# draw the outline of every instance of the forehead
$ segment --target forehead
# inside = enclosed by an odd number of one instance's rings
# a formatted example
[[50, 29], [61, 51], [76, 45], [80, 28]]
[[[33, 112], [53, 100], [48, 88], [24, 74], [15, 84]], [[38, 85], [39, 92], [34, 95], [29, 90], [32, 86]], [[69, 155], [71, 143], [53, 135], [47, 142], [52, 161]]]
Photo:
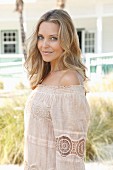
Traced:
[[42, 22], [39, 27], [38, 34], [58, 34], [59, 30], [59, 25], [57, 23], [49, 22]]

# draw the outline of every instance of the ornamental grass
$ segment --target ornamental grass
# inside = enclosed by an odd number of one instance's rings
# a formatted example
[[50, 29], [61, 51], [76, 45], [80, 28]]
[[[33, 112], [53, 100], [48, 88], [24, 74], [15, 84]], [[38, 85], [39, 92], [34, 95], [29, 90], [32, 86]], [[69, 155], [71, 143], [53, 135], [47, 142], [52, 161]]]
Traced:
[[109, 161], [113, 159], [113, 101], [112, 99], [113, 95], [108, 97], [102, 96], [92, 95], [94, 96], [89, 96], [88, 98], [90, 105], [91, 111], [90, 122], [89, 127], [87, 140], [86, 147], [87, 152], [86, 153], [86, 160], [89, 161], [102, 161], [104, 160]]
[[0, 105], [0, 163], [3, 164], [21, 164], [23, 161], [23, 151], [24, 137], [23, 133], [24, 129], [24, 121], [23, 123], [24, 118], [24, 114], [23, 109], [24, 111], [24, 106], [26, 98], [26, 96], [16, 96], [9, 98], [5, 98], [3, 103], [1, 107]]

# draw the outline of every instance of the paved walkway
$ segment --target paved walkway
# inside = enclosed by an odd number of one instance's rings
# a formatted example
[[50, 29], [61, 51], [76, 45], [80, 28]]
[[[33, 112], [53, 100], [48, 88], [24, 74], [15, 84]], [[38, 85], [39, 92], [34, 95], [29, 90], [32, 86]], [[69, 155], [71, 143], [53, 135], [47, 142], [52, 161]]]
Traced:
[[[100, 163], [86, 163], [86, 170], [113, 170], [113, 162], [111, 163], [112, 162], [108, 163], [102, 163], [104, 164]], [[0, 170], [23, 170], [23, 166], [9, 165], [0, 165]]]
[[86, 170], [113, 170], [113, 162], [111, 163], [112, 162], [108, 163], [102, 163], [104, 164], [100, 163], [87, 163], [86, 166]]

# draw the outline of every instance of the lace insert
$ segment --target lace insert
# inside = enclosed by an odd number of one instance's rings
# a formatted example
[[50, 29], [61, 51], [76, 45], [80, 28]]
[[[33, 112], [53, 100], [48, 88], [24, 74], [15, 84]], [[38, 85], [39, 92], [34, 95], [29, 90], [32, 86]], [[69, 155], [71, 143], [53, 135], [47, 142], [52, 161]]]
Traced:
[[68, 155], [73, 154], [81, 158], [85, 157], [84, 156], [85, 140], [84, 138], [83, 138], [79, 140], [71, 140], [69, 137], [65, 136], [59, 136], [61, 137], [57, 137], [56, 140], [56, 146], [57, 150], [61, 155], [62, 156], [64, 157]]

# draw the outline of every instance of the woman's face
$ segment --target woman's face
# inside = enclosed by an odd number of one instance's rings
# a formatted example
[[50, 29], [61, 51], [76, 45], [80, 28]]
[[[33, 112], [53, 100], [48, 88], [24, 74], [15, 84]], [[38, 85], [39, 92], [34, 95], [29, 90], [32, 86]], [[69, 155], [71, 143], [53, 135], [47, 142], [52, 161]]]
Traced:
[[38, 48], [41, 54], [44, 61], [47, 62], [57, 61], [59, 57], [60, 57], [63, 52], [63, 50], [60, 45], [60, 43], [58, 39], [59, 27], [59, 25], [51, 22], [42, 22], [39, 27], [38, 36]]

